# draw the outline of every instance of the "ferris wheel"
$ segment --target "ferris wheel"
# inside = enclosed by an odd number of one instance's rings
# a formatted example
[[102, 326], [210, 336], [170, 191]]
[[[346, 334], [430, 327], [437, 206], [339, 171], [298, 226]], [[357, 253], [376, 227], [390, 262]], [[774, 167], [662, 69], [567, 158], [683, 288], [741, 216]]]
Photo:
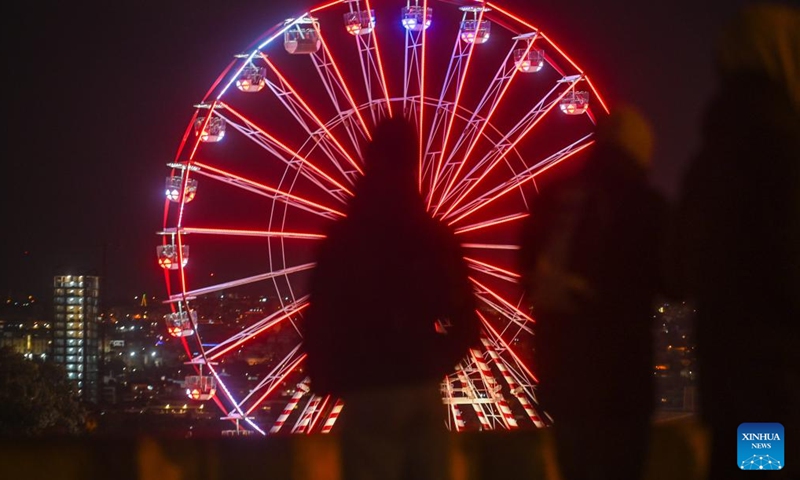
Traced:
[[[165, 319], [168, 332], [182, 343], [194, 373], [184, 380], [189, 398], [216, 403], [230, 426], [225, 434], [330, 432], [344, 405], [339, 399], [318, 396], [303, 373], [302, 324], [309, 299], [305, 289], [316, 246], [330, 222], [340, 219], [362, 169], [362, 153], [376, 123], [387, 116], [406, 116], [418, 129], [420, 141], [418, 182], [430, 213], [453, 228], [464, 249], [483, 327], [482, 348], [475, 348], [442, 383], [443, 408], [448, 410], [448, 428], [454, 431], [545, 427], [551, 420], [538, 408], [529, 342], [536, 324], [521, 299], [518, 273], [514, 271], [517, 229], [529, 210], [525, 199], [535, 192], [537, 176], [591, 146], [596, 116], [607, 114], [607, 107], [585, 73], [543, 31], [496, 3], [479, 1], [439, 2], [416, 0], [333, 0], [278, 23], [231, 60], [195, 108], [167, 177], [163, 227], [156, 257], [164, 273], [171, 312]], [[244, 373], [230, 368], [236, 362], [248, 368]]]

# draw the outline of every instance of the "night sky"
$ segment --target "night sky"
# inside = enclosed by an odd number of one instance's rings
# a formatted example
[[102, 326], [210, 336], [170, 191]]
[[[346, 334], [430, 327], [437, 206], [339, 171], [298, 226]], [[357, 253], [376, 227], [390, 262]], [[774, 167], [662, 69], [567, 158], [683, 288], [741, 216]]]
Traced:
[[[6, 43], [5, 149], [2, 180], [2, 252], [0, 293], [19, 299], [26, 295], [49, 296], [53, 275], [68, 273], [103, 274], [109, 303], [143, 293], [163, 297], [163, 276], [155, 261], [156, 231], [161, 228], [164, 178], [196, 103], [231, 59], [268, 28], [318, 2], [279, 2], [263, 0], [168, 2], [146, 1], [130, 2], [26, 2], [7, 18], [19, 33]], [[728, 0], [652, 2], [579, 0], [552, 2], [497, 0], [541, 28], [581, 65], [611, 104], [624, 100], [639, 105], [655, 126], [657, 140], [653, 183], [674, 199], [683, 169], [697, 148], [701, 113], [714, 88], [712, 49], [720, 25], [746, 0]]]

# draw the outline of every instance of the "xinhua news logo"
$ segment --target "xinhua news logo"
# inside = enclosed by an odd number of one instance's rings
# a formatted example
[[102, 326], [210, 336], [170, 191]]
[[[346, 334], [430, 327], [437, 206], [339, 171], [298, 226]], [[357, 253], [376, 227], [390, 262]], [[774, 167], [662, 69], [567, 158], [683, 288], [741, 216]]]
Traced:
[[779, 470], [785, 467], [784, 446], [784, 426], [779, 423], [741, 423], [738, 428], [737, 462], [740, 469], [745, 470]]

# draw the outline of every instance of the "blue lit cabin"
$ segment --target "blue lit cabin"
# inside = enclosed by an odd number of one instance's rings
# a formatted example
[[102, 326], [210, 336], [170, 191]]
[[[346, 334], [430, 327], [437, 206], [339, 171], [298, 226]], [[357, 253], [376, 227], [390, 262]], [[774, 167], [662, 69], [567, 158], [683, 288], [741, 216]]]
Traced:
[[428, 7], [426, 13], [423, 6], [415, 5], [404, 7], [402, 10], [401, 23], [406, 30], [418, 32], [428, 28], [431, 24], [432, 16], [432, 8]]

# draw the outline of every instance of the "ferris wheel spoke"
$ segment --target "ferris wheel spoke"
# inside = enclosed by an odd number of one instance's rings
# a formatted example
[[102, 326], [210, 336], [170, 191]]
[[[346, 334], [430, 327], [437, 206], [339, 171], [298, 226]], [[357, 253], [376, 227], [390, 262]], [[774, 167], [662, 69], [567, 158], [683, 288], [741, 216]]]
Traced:
[[[240, 402], [239, 407], [240, 408], [247, 404], [251, 405], [244, 411], [249, 416], [274, 390], [282, 384], [285, 380], [302, 362], [306, 358], [306, 354], [300, 352], [300, 345], [296, 345], [293, 350], [266, 375], [256, 387], [252, 389], [244, 399]], [[256, 400], [251, 402], [250, 399], [258, 396]]]
[[[370, 131], [359, 109], [351, 90], [345, 81], [340, 69], [318, 25], [314, 25], [321, 44], [321, 49], [310, 56], [328, 95], [340, 118], [349, 119], [344, 124], [353, 145], [358, 147], [362, 138], [371, 139]], [[359, 166], [355, 165], [360, 174], [364, 172]]]
[[514, 365], [525, 373], [526, 376], [531, 380], [538, 383], [538, 379], [537, 377], [520, 357], [514, 351], [511, 347], [509, 342], [504, 339], [501, 333], [497, 331], [485, 317], [478, 311], [478, 315], [486, 330], [490, 334], [490, 338], [500, 346], [499, 350], [502, 352], [507, 352], [514, 360]]
[[168, 298], [167, 302], [175, 302], [228, 289], [250, 284], [256, 283], [278, 277], [298, 273], [312, 269], [316, 263], [307, 263], [301, 265], [252, 276], [231, 281], [198, 289], [185, 291], [185, 294], [175, 294]]
[[519, 245], [511, 244], [503, 244], [481, 243], [461, 243], [461, 247], [468, 249], [491, 250], [511, 250], [511, 251], [520, 249]]
[[[235, 398], [231, 393], [229, 389], [221, 377], [211, 363], [210, 363], [205, 366], [210, 372], [215, 380], [217, 385], [222, 391], [225, 397], [233, 407], [233, 410], [229, 411], [228, 416], [221, 418], [224, 420], [238, 421], [243, 419], [257, 431], [263, 435], [266, 433], [252, 422], [242, 410], [237, 403]], [[218, 395], [214, 395], [214, 400], [223, 412], [227, 411], [224, 406]]]
[[277, 238], [315, 240], [325, 239], [325, 235], [321, 234], [281, 231], [268, 231], [212, 228], [190, 227], [184, 227], [179, 229], [175, 228], [168, 228], [158, 234], [170, 235], [179, 231], [183, 234], [195, 234], [250, 237]]
[[[255, 143], [263, 147], [289, 167], [300, 171], [302, 175], [318, 186], [325, 192], [342, 201], [342, 191], [348, 195], [352, 195], [351, 191], [345, 186], [308, 159], [259, 127], [229, 105], [226, 109], [242, 122], [242, 124], [232, 121], [223, 115], [218, 113], [227, 122]], [[300, 167], [307, 167], [311, 171], [304, 169]]]
[[480, 272], [503, 280], [510, 283], [517, 284], [519, 283], [520, 275], [512, 271], [501, 268], [497, 266], [468, 257], [463, 257], [468, 263], [469, 268]]
[[[374, 12], [371, 8], [370, 0], [364, 0], [366, 10], [361, 10], [360, 0], [348, 1], [351, 19], [355, 22], [348, 25], [348, 30], [354, 38], [358, 54], [365, 91], [373, 124], [377, 124], [380, 119], [386, 116], [392, 117], [392, 109], [378, 41], [375, 30], [375, 21]], [[383, 96], [382, 103], [376, 100]]]
[[[430, 208], [433, 197], [438, 185], [443, 166], [444, 159], [447, 157], [447, 151], [456, 115], [462, 100], [462, 94], [471, 63], [475, 47], [477, 43], [474, 41], [467, 43], [466, 53], [463, 52], [463, 46], [466, 42], [461, 41], [460, 34], [456, 40], [456, 44], [461, 51], [457, 53], [458, 60], [454, 66], [453, 71], [453, 76], [455, 77], [454, 98], [450, 110], [443, 110], [446, 125], [440, 145], [437, 157], [437, 164], [433, 171], [433, 177], [428, 197], [428, 208]], [[483, 19], [484, 10], [482, 8], [478, 13], [477, 24], [480, 25]], [[449, 81], [447, 79], [445, 85], [442, 89], [442, 97], [440, 97], [440, 103], [446, 92]], [[464, 11], [464, 19], [465, 21], [468, 13]], [[437, 113], [441, 110], [437, 109]]]
[[500, 373], [508, 388], [509, 393], [520, 403], [529, 419], [533, 422], [536, 427], [541, 428], [545, 426], [540, 417], [533, 404], [537, 403], [530, 384], [516, 376], [504, 359], [499, 354], [492, 343], [485, 336], [481, 340], [492, 362]]
[[424, 87], [425, 49], [424, 45], [426, 31], [432, 19], [432, 9], [429, 9], [427, 0], [423, 0], [422, 4], [417, 0], [412, 4], [411, 0], [407, 0], [404, 12], [413, 18], [413, 26], [409, 25], [405, 28], [404, 43], [403, 103], [403, 114], [417, 125], [421, 123], [420, 117], [422, 106], [420, 99], [425, 98]]
[[451, 213], [506, 157], [534, 128], [554, 108], [569, 91], [569, 88], [562, 88], [561, 94], [556, 94], [560, 86], [565, 83], [572, 85], [580, 79], [574, 78], [567, 81], [560, 81], [513, 127], [506, 134], [482, 159], [478, 161], [471, 170], [461, 182], [465, 188], [444, 212], [443, 217], [448, 217]]
[[[277, 98], [305, 131], [308, 135], [309, 140], [313, 140], [320, 148], [340, 173], [352, 183], [353, 172], [350, 168], [358, 167], [358, 162], [353, 158], [359, 154], [348, 151], [341, 142], [319, 117], [288, 79], [266, 55], [262, 53], [262, 58], [277, 78], [278, 82], [267, 81], [267, 85]], [[351, 166], [346, 170], [339, 158], [347, 163]]]
[[208, 361], [213, 361], [217, 359], [221, 356], [240, 346], [246, 342], [254, 339], [261, 334], [266, 331], [299, 313], [309, 305], [308, 300], [308, 295], [280, 309], [268, 316], [258, 321], [222, 342], [206, 350], [204, 358], [197, 357], [190, 363], [200, 363], [201, 360]]
[[469, 216], [531, 180], [537, 175], [580, 152], [592, 144], [591, 134], [589, 134], [516, 175], [496, 186], [460, 208], [453, 212], [454, 218], [448, 222], [450, 226]]
[[497, 109], [520, 70], [513, 57], [518, 49], [519, 41], [525, 41], [526, 45], [521, 56], [525, 59], [533, 47], [536, 36], [536, 32], [516, 37], [514, 42], [503, 60], [481, 99], [466, 124], [460, 137], [448, 155], [443, 169], [449, 172], [449, 178], [439, 197], [433, 214], [436, 215], [449, 194], [476, 146], [489, 125]]
[[[439, 93], [438, 101], [433, 110], [427, 137], [420, 137], [421, 142], [424, 146], [422, 160], [422, 170], [429, 173], [428, 178], [428, 206], [430, 206], [430, 196], [435, 189], [435, 184], [438, 180], [441, 167], [441, 159], [451, 124], [451, 120], [457, 113], [462, 88], [475, 44], [474, 42], [467, 43], [462, 40], [459, 32], [457, 32], [449, 62]], [[421, 121], [420, 126], [423, 130], [425, 126]], [[424, 105], [421, 105], [420, 109], [424, 109]], [[447, 99], [452, 96], [452, 100]]]
[[533, 333], [529, 325], [535, 322], [533, 319], [518, 308], [486, 286], [477, 281], [472, 276], [468, 279], [477, 286], [476, 297], [488, 305], [492, 306], [496, 310], [521, 328], [529, 333]]
[[343, 212], [306, 199], [297, 195], [268, 186], [211, 166], [200, 162], [196, 162], [192, 165], [197, 168], [197, 173], [260, 195], [265, 196], [276, 201], [329, 219], [342, 218], [346, 215]]
[[454, 233], [458, 235], [495, 226], [522, 219], [530, 215], [524, 211], [519, 213], [513, 214], [502, 217], [495, 218], [487, 220], [470, 225], [458, 228], [454, 230]]

